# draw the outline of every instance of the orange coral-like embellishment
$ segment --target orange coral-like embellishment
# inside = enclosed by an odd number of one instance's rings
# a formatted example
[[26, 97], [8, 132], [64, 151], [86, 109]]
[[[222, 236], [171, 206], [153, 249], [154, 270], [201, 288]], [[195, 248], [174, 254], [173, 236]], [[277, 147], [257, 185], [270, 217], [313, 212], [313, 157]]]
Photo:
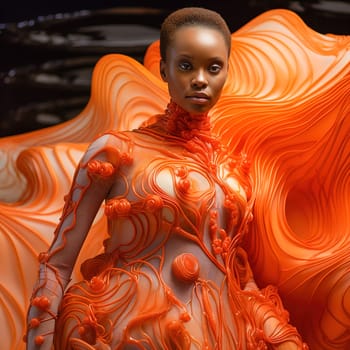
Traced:
[[129, 214], [131, 209], [131, 204], [127, 199], [123, 198], [121, 199], [112, 199], [106, 202], [105, 211], [106, 216], [110, 218], [114, 218], [122, 216], [125, 216]]
[[215, 254], [221, 254], [224, 256], [226, 255], [229, 250], [232, 239], [229, 237], [224, 229], [221, 229], [219, 232], [221, 238], [217, 238], [213, 239], [212, 243], [212, 247]]
[[209, 229], [210, 235], [212, 238], [212, 240], [215, 236], [218, 228], [217, 222], [217, 218], [218, 214], [217, 211], [213, 210], [210, 213], [209, 225]]
[[129, 165], [133, 162], [133, 158], [131, 154], [127, 153], [122, 153], [120, 157], [120, 159], [121, 163], [125, 165]]
[[40, 327], [38, 326], [42, 323], [41, 322], [38, 318], [32, 318], [29, 323], [29, 327], [31, 328], [35, 328]]
[[199, 275], [200, 269], [199, 262], [197, 258], [193, 254], [189, 253], [184, 253], [177, 256], [174, 260], [172, 264], [172, 270], [175, 276], [180, 280], [184, 282], [193, 282], [197, 280]]
[[242, 170], [245, 174], [249, 173], [251, 165], [250, 160], [249, 162], [247, 154], [243, 153], [241, 153], [241, 161], [240, 166]]
[[239, 168], [242, 172], [246, 174], [249, 173], [251, 165], [250, 160], [249, 162], [247, 154], [242, 152], [238, 155], [229, 157], [228, 165], [231, 170], [234, 170], [235, 168]]
[[178, 183], [178, 187], [180, 191], [180, 192], [184, 193], [188, 192], [188, 191], [190, 188], [191, 184], [189, 180], [187, 179], [181, 179]]
[[180, 316], [180, 320], [184, 322], [188, 322], [191, 318], [191, 317], [188, 312], [183, 312]]
[[181, 178], [184, 178], [188, 176], [188, 169], [186, 167], [182, 166], [180, 167], [178, 167], [175, 171], [175, 175]]
[[90, 285], [91, 289], [95, 291], [99, 291], [103, 289], [105, 287], [105, 283], [103, 279], [97, 276], [94, 276], [90, 281]]
[[230, 237], [226, 237], [226, 239], [225, 237], [222, 243], [223, 252], [227, 253], [229, 249], [231, 243], [231, 239]]
[[109, 162], [106, 162], [98, 160], [90, 160], [87, 165], [88, 173], [92, 175], [94, 175], [101, 178], [108, 178], [115, 174], [115, 166]]
[[188, 175], [188, 169], [185, 167], [180, 167], [175, 170], [175, 175], [180, 178], [180, 179], [177, 184], [177, 186], [180, 192], [184, 193], [188, 192], [189, 189], [191, 185], [190, 181], [187, 179]]
[[217, 238], [213, 240], [212, 245], [213, 250], [216, 255], [217, 253], [217, 255], [222, 253], [223, 249], [222, 248], [222, 240], [218, 238]]
[[242, 154], [238, 154], [234, 155], [231, 154], [229, 157], [228, 165], [231, 170], [233, 170], [241, 166], [242, 158]]
[[51, 303], [49, 299], [45, 296], [41, 296], [39, 297], [35, 297], [32, 302], [32, 305], [42, 310], [43, 311], [45, 311], [49, 309]]
[[160, 196], [156, 195], [148, 195], [145, 201], [145, 206], [146, 210], [150, 212], [154, 212], [159, 209], [163, 207], [164, 204], [162, 199]]
[[43, 344], [45, 339], [44, 340], [44, 336], [38, 335], [40, 336], [36, 336], [34, 341], [35, 345], [38, 345], [39, 346]]
[[235, 200], [233, 195], [226, 195], [225, 202], [224, 201], [224, 206], [231, 209], [237, 209], [237, 204], [236, 206]]

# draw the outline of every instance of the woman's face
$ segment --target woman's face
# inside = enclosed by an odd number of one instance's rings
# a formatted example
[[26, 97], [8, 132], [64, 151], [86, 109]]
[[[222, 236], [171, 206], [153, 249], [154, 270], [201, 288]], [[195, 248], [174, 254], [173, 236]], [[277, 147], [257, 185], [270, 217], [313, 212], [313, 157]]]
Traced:
[[167, 82], [169, 93], [173, 101], [191, 114], [198, 114], [206, 112], [216, 103], [219, 98], [227, 76], [228, 66], [228, 49], [222, 35], [218, 30], [201, 26], [184, 26], [177, 30], [166, 52], [166, 62], [161, 61], [160, 65], [160, 69], [163, 80]]

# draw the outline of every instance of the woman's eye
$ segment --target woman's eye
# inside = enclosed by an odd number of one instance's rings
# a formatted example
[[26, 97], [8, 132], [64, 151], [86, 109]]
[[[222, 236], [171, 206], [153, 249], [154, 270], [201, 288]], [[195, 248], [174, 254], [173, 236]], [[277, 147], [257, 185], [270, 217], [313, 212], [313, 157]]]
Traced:
[[192, 67], [190, 63], [188, 62], [180, 62], [179, 64], [179, 68], [182, 70], [186, 71], [191, 69]]
[[221, 65], [217, 64], [213, 64], [215, 65], [211, 65], [208, 70], [212, 73], [218, 73], [221, 69], [222, 68]]

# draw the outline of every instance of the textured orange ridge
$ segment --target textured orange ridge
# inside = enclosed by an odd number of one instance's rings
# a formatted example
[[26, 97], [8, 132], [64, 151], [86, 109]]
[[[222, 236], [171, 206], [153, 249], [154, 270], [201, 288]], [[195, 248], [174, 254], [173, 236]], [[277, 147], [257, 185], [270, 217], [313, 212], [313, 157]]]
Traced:
[[[111, 322], [124, 331], [123, 342], [158, 341], [160, 348], [184, 349], [203, 344], [214, 350], [212, 340], [220, 334], [219, 349], [234, 349], [236, 345], [227, 343], [227, 334], [234, 333], [238, 343], [257, 342], [263, 338], [258, 323], [274, 317], [284, 322], [288, 317], [270, 283], [276, 286], [291, 320], [311, 349], [348, 349], [350, 345], [350, 282], [349, 278], [350, 220], [350, 37], [323, 35], [311, 30], [294, 13], [284, 10], [274, 10], [262, 14], [233, 34], [229, 76], [222, 97], [210, 113], [214, 133], [226, 147], [213, 148], [216, 158], [235, 172], [243, 188], [248, 191], [246, 166], [247, 160], [237, 155], [245, 154], [249, 157], [254, 218], [247, 231], [244, 223], [250, 216], [250, 202], [220, 183], [219, 187], [227, 194], [224, 205], [228, 213], [225, 230], [212, 205], [212, 166], [198, 167], [191, 161], [166, 161], [154, 156], [161, 149], [156, 136], [138, 133], [130, 140], [130, 133], [109, 132], [120, 152], [110, 150], [111, 162], [81, 162], [80, 168], [88, 173], [92, 181], [106, 181], [117, 170], [132, 166], [145, 167], [148, 176], [134, 178], [127, 189], [135, 199], [117, 198], [108, 201], [98, 214], [78, 258], [72, 281], [81, 280], [80, 266], [87, 280], [77, 285], [65, 299], [59, 327], [61, 345], [66, 341], [65, 334], [73, 328], [86, 343], [102, 336], [111, 337], [114, 331]], [[97, 63], [93, 75], [91, 97], [85, 109], [73, 120], [54, 127], [0, 140], [0, 236], [2, 251], [0, 263], [0, 315], [2, 350], [24, 350], [25, 317], [37, 272], [39, 253], [47, 250], [59, 219], [75, 168], [87, 146], [97, 135], [110, 129], [119, 131], [133, 129], [165, 109], [168, 99], [166, 85], [160, 80], [158, 68], [159, 55], [157, 41], [148, 49], [143, 66], [129, 57], [109, 54]], [[170, 228], [180, 237], [201, 248], [201, 253], [184, 255], [173, 253], [174, 274], [187, 285], [195, 285], [191, 305], [185, 305], [163, 281], [156, 266], [167, 264], [167, 259], [157, 251], [171, 238]], [[113, 242], [113, 235], [107, 235], [107, 218], [110, 232], [117, 230], [115, 217], [127, 224], [129, 230], [117, 255], [96, 248]], [[203, 251], [217, 268], [217, 277], [227, 272], [227, 287], [201, 278], [206, 269], [201, 264]], [[241, 290], [250, 277], [246, 256], [238, 245], [242, 239], [255, 279], [263, 292]], [[165, 194], [157, 179], [163, 176], [173, 182], [176, 198], [184, 204], [184, 212], [173, 200], [174, 193]], [[50, 312], [51, 297], [38, 295], [32, 302], [45, 312]], [[188, 187], [193, 178], [202, 179], [198, 187], [207, 186], [206, 196]], [[294, 337], [293, 330], [281, 328], [272, 337]], [[67, 216], [74, 212], [74, 202], [68, 194], [65, 204]], [[131, 265], [127, 273], [113, 267], [117, 262]], [[155, 137], [145, 153], [137, 152], [145, 145], [147, 137]], [[85, 295], [99, 309], [97, 314], [87, 307]], [[202, 310], [201, 318], [192, 319], [189, 310]], [[272, 300], [280, 312], [277, 318], [266, 299]], [[176, 150], [162, 148], [165, 155], [174, 157]], [[168, 223], [160, 219], [161, 210], [167, 211]], [[55, 278], [55, 271], [49, 271], [46, 284]], [[203, 237], [201, 227], [207, 227], [210, 239]], [[38, 327], [40, 320], [33, 318], [30, 327]], [[202, 164], [210, 152], [201, 150]], [[88, 184], [69, 192], [82, 193]], [[147, 260], [156, 251], [158, 262]], [[50, 258], [42, 253], [39, 260], [43, 263]], [[70, 317], [74, 313], [81, 316], [79, 322]], [[64, 240], [55, 247], [58, 253], [64, 244]], [[237, 236], [226, 234], [231, 226]], [[52, 293], [62, 293], [56, 285]], [[178, 218], [183, 225], [172, 225]], [[84, 346], [77, 338], [75, 346]], [[227, 298], [227, 288], [233, 298]], [[37, 337], [38, 344], [46, 340]]]

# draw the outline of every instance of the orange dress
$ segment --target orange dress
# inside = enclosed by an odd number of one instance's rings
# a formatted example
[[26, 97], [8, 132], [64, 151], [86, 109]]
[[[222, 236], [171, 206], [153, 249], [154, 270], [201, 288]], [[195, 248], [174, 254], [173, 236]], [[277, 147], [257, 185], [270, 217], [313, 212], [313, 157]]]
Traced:
[[[61, 304], [55, 332], [55, 349], [69, 349], [77, 346], [81, 349], [97, 349], [101, 348], [122, 349], [132, 345], [139, 349], [263, 349], [268, 345], [290, 341], [305, 349], [296, 330], [288, 324], [288, 313], [284, 310], [275, 288], [269, 287], [261, 291], [255, 285], [245, 252], [240, 246], [242, 239], [248, 232], [248, 223], [252, 220], [249, 163], [244, 155], [229, 152], [210, 132], [209, 116], [204, 115], [194, 120], [172, 102], [164, 116], [158, 116], [156, 123], [130, 132], [109, 133], [94, 142], [94, 149], [116, 153], [113, 163], [99, 161], [97, 152], [91, 154], [92, 159], [80, 165], [79, 174], [86, 169], [92, 181], [104, 181], [108, 178], [116, 178], [106, 202], [104, 211], [108, 221], [109, 235], [104, 242], [104, 253], [82, 263], [83, 281], [70, 287]], [[63, 222], [75, 204], [70, 202], [63, 214]], [[64, 241], [65, 231], [56, 239]], [[75, 193], [81, 189], [73, 187], [70, 193]], [[44, 263], [50, 268], [50, 257]], [[61, 253], [58, 248], [52, 255]], [[95, 144], [105, 142], [100, 148]]]

